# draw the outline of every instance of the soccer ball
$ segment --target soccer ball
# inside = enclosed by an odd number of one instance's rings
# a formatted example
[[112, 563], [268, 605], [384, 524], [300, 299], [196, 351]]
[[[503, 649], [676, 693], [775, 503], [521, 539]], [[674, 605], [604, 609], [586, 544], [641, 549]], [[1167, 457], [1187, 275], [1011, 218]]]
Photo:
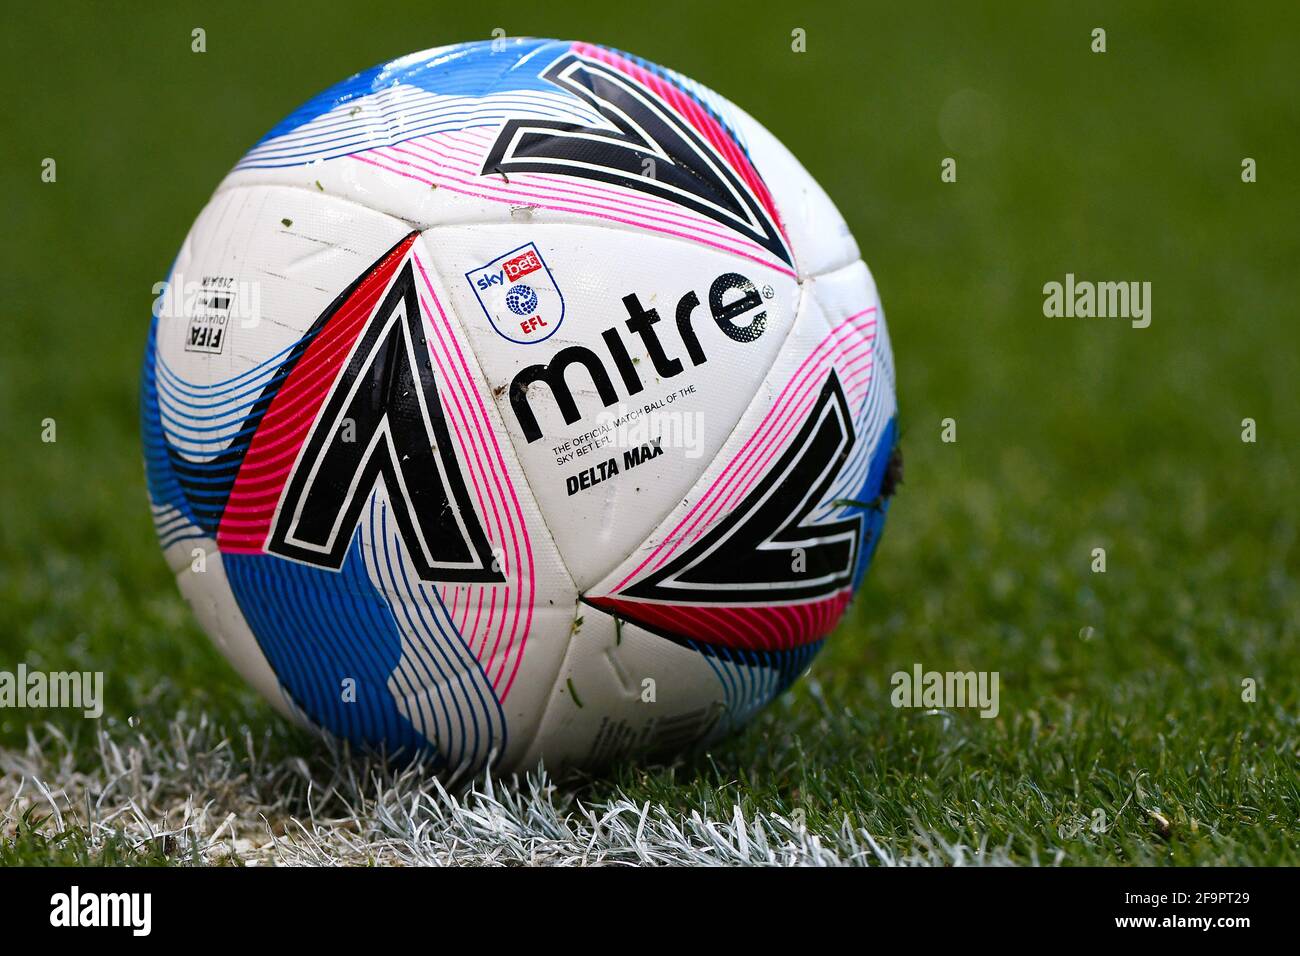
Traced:
[[804, 671], [859, 586], [879, 539], [897, 472], [893, 360], [875, 284], [844, 221], [818, 184], [766, 129], [727, 100], [673, 71], [594, 44], [520, 39], [456, 45], [414, 54], [357, 74], [305, 103], [261, 139], [225, 178], [190, 230], [156, 303], [143, 374], [143, 437], [154, 523], [167, 559], [199, 621], [237, 671], [289, 717], [366, 746], [424, 757], [445, 777], [537, 765], [597, 765], [631, 754], [669, 754], [737, 729]]

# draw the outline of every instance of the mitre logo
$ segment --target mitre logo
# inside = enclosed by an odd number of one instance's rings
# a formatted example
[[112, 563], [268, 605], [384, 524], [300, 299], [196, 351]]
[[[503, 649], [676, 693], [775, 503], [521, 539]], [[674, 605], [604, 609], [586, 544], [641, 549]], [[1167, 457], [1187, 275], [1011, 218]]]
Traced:
[[[527, 366], [516, 374], [509, 385], [509, 401], [516, 420], [528, 444], [541, 439], [543, 433], [532, 400], [544, 385], [568, 426], [577, 422], [592, 408], [589, 399], [586, 411], [578, 407], [574, 390], [576, 384], [582, 396], [595, 396], [606, 409], [620, 400], [620, 391], [630, 398], [645, 389], [645, 383], [619, 327], [638, 338], [648, 356], [656, 382], [677, 376], [686, 371], [685, 358], [694, 368], [709, 361], [694, 324], [702, 304], [698, 293], [689, 290], [678, 299], [671, 319], [664, 321], [657, 308], [646, 308], [635, 292], [621, 297], [627, 319], [602, 331], [603, 354], [581, 345], [569, 345], [557, 351], [546, 363]], [[759, 290], [749, 278], [731, 271], [714, 278], [706, 293], [709, 318], [730, 342], [747, 344], [760, 339], [768, 325], [768, 300], [776, 294], [769, 285]], [[590, 389], [578, 372], [570, 381], [568, 370], [576, 364], [585, 370]], [[661, 322], [673, 330], [661, 337]], [[613, 363], [613, 376], [605, 362]]]
[[536, 246], [531, 242], [504, 253], [483, 266], [466, 273], [466, 277], [493, 329], [504, 338], [519, 344], [533, 344], [546, 340], [557, 330], [565, 314], [564, 298], [550, 270]]

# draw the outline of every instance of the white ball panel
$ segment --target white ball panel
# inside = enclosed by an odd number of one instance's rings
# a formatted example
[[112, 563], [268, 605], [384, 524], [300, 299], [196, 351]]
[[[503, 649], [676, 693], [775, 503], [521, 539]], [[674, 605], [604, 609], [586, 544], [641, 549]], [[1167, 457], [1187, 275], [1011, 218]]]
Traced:
[[[473, 348], [547, 524], [579, 589], [592, 585], [641, 542], [696, 481], [750, 404], [750, 396], [783, 346], [797, 304], [798, 286], [789, 276], [749, 260], [683, 241], [577, 225], [481, 226], [439, 227], [422, 236]], [[535, 248], [546, 268], [524, 278], [547, 296], [538, 309], [555, 326], [537, 330], [542, 340], [515, 342], [501, 332], [523, 336], [520, 328], [504, 328], [512, 314], [475, 287], [483, 266], [521, 248]], [[514, 407], [512, 383], [528, 367], [550, 366], [562, 349], [583, 349], [606, 378], [616, 402], [607, 405], [585, 364], [568, 365], [564, 378], [580, 418], [566, 423], [553, 388], [539, 380], [526, 388], [527, 408], [535, 415], [540, 436], [530, 440]], [[709, 291], [721, 276], [734, 273], [751, 282], [757, 304], [742, 316], [720, 322], [713, 317]], [[629, 330], [628, 294], [658, 317], [651, 330], [676, 374], [660, 376], [644, 336]], [[677, 323], [681, 300], [695, 298], [686, 327], [694, 335], [702, 362], [696, 365]], [[632, 394], [608, 340], [611, 335], [625, 350], [641, 390]], [[665, 453], [628, 467], [628, 456], [657, 437]], [[750, 327], [761, 321], [763, 330], [751, 341], [738, 341]], [[724, 305], [741, 299], [741, 291], [727, 289]]]
[[619, 625], [611, 615], [585, 605], [578, 612], [581, 617], [533, 743], [520, 759], [520, 767], [530, 768], [543, 758], [550, 769], [570, 765], [602, 765], [629, 754], [660, 750], [676, 751], [713, 733], [726, 718], [725, 692], [716, 670], [702, 654], [625, 622]]
[[[215, 195], [193, 225], [172, 269], [170, 296], [159, 313], [158, 354], [183, 381], [202, 386], [240, 376], [293, 345], [331, 302], [381, 255], [410, 231], [404, 223], [356, 203], [305, 190], [272, 186], [227, 189]], [[187, 349], [191, 314], [200, 310], [194, 303], [206, 279], [216, 277], [228, 283], [233, 292], [225, 341], [217, 352]]]
[[751, 158], [771, 191], [792, 246], [798, 272], [801, 277], [813, 276], [848, 265], [859, 257], [858, 245], [842, 215], [825, 191], [790, 151], [760, 123], [742, 110], [736, 108], [742, 133], [748, 142]]

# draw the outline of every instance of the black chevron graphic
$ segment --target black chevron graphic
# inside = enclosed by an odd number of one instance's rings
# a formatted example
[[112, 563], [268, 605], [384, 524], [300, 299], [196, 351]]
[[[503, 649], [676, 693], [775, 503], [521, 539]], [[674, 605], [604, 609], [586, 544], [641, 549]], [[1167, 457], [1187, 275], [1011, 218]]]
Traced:
[[540, 76], [589, 103], [609, 123], [609, 127], [589, 127], [571, 123], [522, 118], [507, 120], [485, 159], [481, 173], [546, 172], [613, 183], [664, 198], [702, 214], [747, 236], [789, 264], [792, 257], [774, 221], [714, 148], [651, 91], [617, 68], [571, 52], [553, 62]]
[[862, 515], [813, 524], [805, 520], [823, 499], [853, 446], [854, 432], [849, 407], [836, 373], [830, 373], [808, 418], [775, 465], [731, 513], [687, 551], [652, 574], [618, 593], [617, 597], [690, 603], [734, 603], [803, 600], [829, 594], [851, 584], [862, 533]]
[[[484, 529], [473, 507], [457, 460], [435, 383], [410, 259], [399, 268], [389, 291], [360, 334], [347, 365], [324, 402], [287, 484], [266, 549], [276, 554], [334, 570], [341, 567], [362, 510], [377, 481], [383, 481], [397, 527], [421, 579], [434, 581], [495, 582], [505, 578], [494, 566]], [[337, 312], [347, 300], [339, 300], [332, 309]]]

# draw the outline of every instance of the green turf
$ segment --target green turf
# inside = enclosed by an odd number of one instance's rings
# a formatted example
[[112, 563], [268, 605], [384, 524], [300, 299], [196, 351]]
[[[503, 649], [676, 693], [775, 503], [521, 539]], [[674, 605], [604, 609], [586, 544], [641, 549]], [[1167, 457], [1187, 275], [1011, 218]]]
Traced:
[[[1007, 848], [1015, 860], [1080, 863], [1300, 863], [1300, 695], [1297, 691], [1297, 386], [1300, 376], [1299, 10], [1293, 5], [1106, 5], [847, 4], [794, 13], [789, 5], [635, 4], [482, 4], [155, 7], [150, 13], [26, 5], [9, 12], [3, 169], [5, 205], [0, 362], [0, 666], [106, 671], [109, 725], [162, 734], [179, 707], [272, 733], [286, 751], [313, 746], [283, 727], [224, 664], [191, 619], [157, 550], [149, 520], [136, 430], [138, 369], [153, 291], [210, 190], [250, 143], [304, 97], [360, 68], [423, 47], [506, 32], [581, 37], [625, 48], [683, 71], [738, 101], [788, 143], [840, 205], [879, 281], [898, 364], [907, 475], [867, 584], [810, 676], [739, 738], [675, 769], [622, 769], [581, 789], [595, 797], [615, 786], [674, 807], [803, 811], [811, 826], [837, 826], [844, 814], [900, 849], [920, 832]], [[999, 718], [893, 709], [889, 676], [918, 662], [930, 669], [1000, 672]], [[1153, 283], [1153, 325], [1139, 331], [1118, 320], [1044, 319], [1041, 287], [1065, 275]], [[0, 863], [86, 860], [79, 834], [52, 835], [47, 820], [0, 847]], [[29, 719], [50, 719], [88, 743], [90, 723], [64, 714], [0, 710], [0, 747], [21, 747]], [[111, 846], [102, 862], [157, 862], [155, 855]], [[1108, 29], [1108, 53], [1090, 53], [1090, 29]], [[940, 183], [940, 160], [957, 157], [958, 183]], [[190, 53], [192, 27], [207, 29], [208, 53]], [[1107, 548], [1107, 573], [1090, 573], [1091, 548]], [[57, 159], [57, 183], [40, 182], [42, 158]], [[957, 420], [957, 443], [940, 442], [940, 420]], [[1258, 183], [1240, 181], [1245, 156], [1258, 160]], [[793, 28], [807, 30], [807, 53], [789, 51]], [[42, 419], [57, 420], [57, 443], [40, 442]], [[1258, 421], [1258, 442], [1240, 441], [1244, 417]], [[1258, 701], [1242, 701], [1242, 679], [1258, 682]]]

